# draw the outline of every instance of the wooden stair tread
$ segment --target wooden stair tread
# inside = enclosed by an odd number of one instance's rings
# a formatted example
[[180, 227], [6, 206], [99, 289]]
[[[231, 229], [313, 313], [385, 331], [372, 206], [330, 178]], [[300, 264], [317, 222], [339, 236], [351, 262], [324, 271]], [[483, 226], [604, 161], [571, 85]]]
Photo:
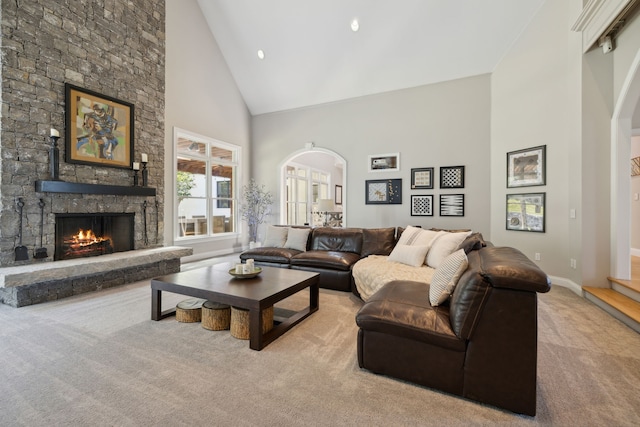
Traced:
[[608, 280], [613, 283], [623, 286], [636, 292], [640, 293], [640, 280], [636, 279], [629, 280], [613, 278], [614, 277], [607, 277]]
[[612, 289], [606, 288], [583, 287], [583, 290], [593, 295], [626, 315], [640, 324], [640, 303]]

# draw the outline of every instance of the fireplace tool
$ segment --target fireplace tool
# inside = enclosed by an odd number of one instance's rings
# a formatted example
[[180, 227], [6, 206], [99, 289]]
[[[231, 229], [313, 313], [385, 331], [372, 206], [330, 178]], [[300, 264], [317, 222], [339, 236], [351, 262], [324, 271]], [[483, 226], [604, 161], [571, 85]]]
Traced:
[[144, 200], [143, 205], [143, 214], [144, 220], [143, 218], [144, 224], [144, 244], [147, 245], [149, 244], [148, 236], [147, 223], [147, 208], [148, 204], [147, 200]]
[[47, 250], [44, 246], [43, 241], [43, 235], [44, 213], [44, 209], [45, 203], [41, 197], [39, 204], [38, 204], [40, 208], [41, 212], [40, 225], [40, 237], [41, 247], [35, 249], [34, 255], [34, 259], [42, 259], [48, 257]]
[[19, 235], [18, 233], [19, 241], [19, 245], [15, 249], [15, 261], [19, 261], [28, 260], [29, 258], [28, 252], [28, 248], [22, 244], [22, 239], [23, 217], [23, 212], [24, 202], [22, 198], [18, 198], [18, 202], [17, 204], [19, 212]]

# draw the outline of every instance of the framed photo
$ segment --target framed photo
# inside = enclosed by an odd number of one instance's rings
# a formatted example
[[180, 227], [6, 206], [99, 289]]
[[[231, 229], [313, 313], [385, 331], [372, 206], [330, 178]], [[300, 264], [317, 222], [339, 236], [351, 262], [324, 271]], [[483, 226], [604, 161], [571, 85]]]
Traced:
[[367, 180], [365, 183], [365, 204], [402, 204], [402, 179], [388, 179], [386, 180]]
[[65, 83], [65, 109], [66, 119], [65, 149], [67, 163], [73, 163], [120, 168], [132, 168], [134, 149], [134, 105], [129, 103]]
[[434, 167], [428, 168], [411, 168], [411, 189], [433, 189], [433, 179]]
[[631, 159], [631, 176], [636, 176], [640, 175], [640, 157], [636, 157]]
[[507, 188], [546, 185], [546, 145], [536, 147], [510, 152], [507, 153]]
[[464, 194], [448, 194], [446, 195], [440, 195], [440, 216], [464, 216]]
[[392, 153], [388, 154], [368, 155], [368, 172], [385, 171], [400, 171], [400, 153]]
[[464, 188], [464, 180], [465, 166], [448, 166], [446, 167], [440, 167], [440, 188]]
[[411, 195], [411, 216], [433, 216], [433, 203], [434, 195]]
[[546, 193], [528, 193], [524, 194], [506, 194], [506, 229], [511, 230], [535, 232], [545, 232], [545, 197]]
[[342, 196], [343, 198], [342, 189], [342, 185], [335, 185], [335, 194], [334, 199], [336, 205], [342, 205]]

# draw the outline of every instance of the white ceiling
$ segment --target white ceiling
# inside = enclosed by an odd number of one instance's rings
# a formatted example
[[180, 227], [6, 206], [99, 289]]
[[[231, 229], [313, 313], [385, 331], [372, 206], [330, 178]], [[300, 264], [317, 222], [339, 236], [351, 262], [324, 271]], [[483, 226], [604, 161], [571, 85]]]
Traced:
[[[252, 115], [302, 107], [492, 72], [497, 64], [545, 0], [225, 0], [197, 0]], [[360, 30], [354, 33], [349, 26], [354, 17], [359, 20]], [[265, 53], [265, 60], [259, 60], [256, 53], [261, 48]]]
[[[501, 59], [534, 16], [545, 0], [197, 0], [252, 115], [292, 109], [492, 72]], [[640, 129], [640, 105], [633, 120], [633, 128]], [[353, 32], [349, 26], [354, 17], [360, 22], [359, 32]], [[265, 53], [265, 60], [258, 59], [257, 52], [261, 48]]]

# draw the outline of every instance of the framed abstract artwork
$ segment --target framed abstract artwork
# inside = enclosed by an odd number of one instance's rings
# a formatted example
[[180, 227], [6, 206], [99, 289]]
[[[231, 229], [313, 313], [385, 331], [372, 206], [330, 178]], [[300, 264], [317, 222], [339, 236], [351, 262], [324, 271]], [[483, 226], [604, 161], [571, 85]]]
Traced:
[[433, 205], [434, 195], [411, 195], [411, 216], [433, 216]]
[[465, 168], [464, 166], [448, 166], [446, 167], [440, 167], [440, 188], [445, 189], [464, 188]]
[[368, 172], [385, 171], [400, 171], [400, 153], [389, 153], [391, 154], [386, 154], [368, 155]]
[[134, 149], [134, 105], [108, 96], [74, 86], [67, 83], [65, 87], [65, 112], [66, 116], [65, 153], [67, 162], [90, 165], [95, 165], [119, 168], [132, 168]]
[[411, 168], [411, 189], [433, 189], [434, 185], [434, 175], [433, 177], [434, 170], [433, 166], [428, 168]]
[[506, 229], [511, 230], [535, 232], [545, 232], [545, 199], [546, 193], [527, 193], [523, 194], [506, 194]]
[[510, 152], [507, 153], [507, 188], [531, 186], [538, 186], [546, 184], [546, 145], [536, 147]]
[[402, 179], [388, 179], [386, 180], [367, 180], [365, 183], [365, 204], [402, 204]]
[[464, 216], [464, 194], [447, 194], [445, 195], [440, 195], [440, 216]]

